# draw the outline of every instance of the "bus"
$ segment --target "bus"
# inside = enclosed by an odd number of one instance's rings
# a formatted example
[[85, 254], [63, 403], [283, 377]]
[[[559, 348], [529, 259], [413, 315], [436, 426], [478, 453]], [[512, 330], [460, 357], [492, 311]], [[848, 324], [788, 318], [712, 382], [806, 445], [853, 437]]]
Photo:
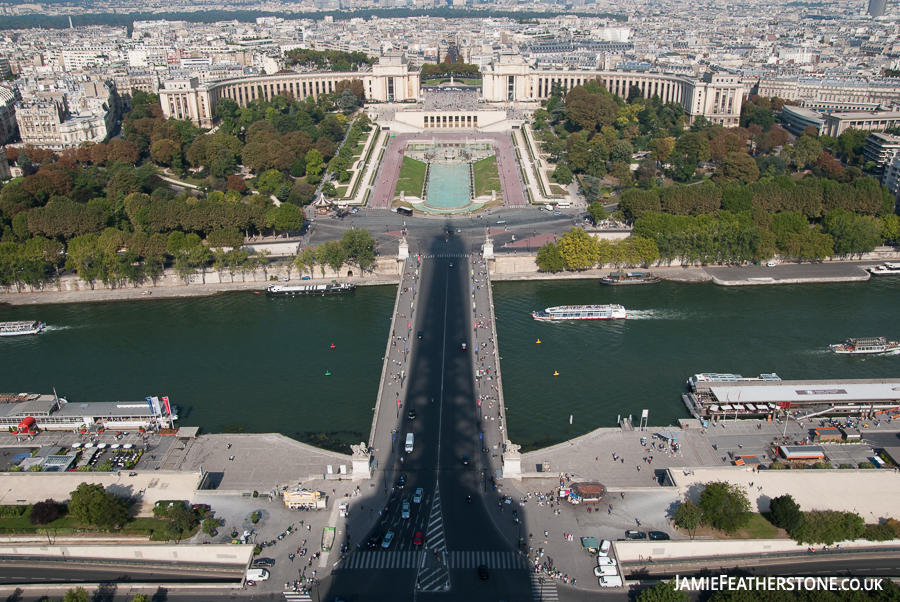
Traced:
[[413, 213], [412, 209], [405, 207], [398, 207], [397, 209], [397, 213], [406, 216], [411, 216], [414, 214]]

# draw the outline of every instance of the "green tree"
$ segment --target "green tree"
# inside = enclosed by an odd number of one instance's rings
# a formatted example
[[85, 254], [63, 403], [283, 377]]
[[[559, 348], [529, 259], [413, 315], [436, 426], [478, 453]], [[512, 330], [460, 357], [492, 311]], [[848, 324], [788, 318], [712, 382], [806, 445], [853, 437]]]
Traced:
[[305, 271], [311, 276], [313, 269], [316, 264], [316, 253], [308, 248], [299, 253], [294, 262], [298, 269], [301, 273]]
[[689, 163], [695, 164], [701, 162], [709, 161], [711, 157], [708, 138], [704, 134], [696, 132], [687, 132], [677, 139], [673, 151], [675, 155], [685, 160]]
[[316, 248], [316, 260], [319, 265], [324, 267], [326, 265], [336, 272], [337, 272], [346, 260], [347, 257], [346, 252], [342, 246], [340, 241], [327, 241]]
[[67, 590], [64, 595], [63, 602], [90, 602], [90, 597], [88, 593], [84, 588], [79, 586], [79, 587], [72, 589]]
[[627, 218], [639, 218], [647, 212], [659, 212], [661, 208], [659, 194], [654, 190], [650, 190], [646, 191], [632, 188], [626, 190], [620, 195], [619, 208]]
[[115, 529], [124, 524], [128, 515], [128, 509], [125, 501], [113, 493], [105, 491], [101, 484], [95, 484], [81, 483], [70, 495], [70, 500], [68, 506], [68, 511], [78, 522], [106, 529]]
[[[151, 598], [145, 594], [136, 594], [134, 598], [133, 598], [131, 602], [151, 602]], [[226, 99], [224, 100], [228, 100], [230, 99]]]
[[738, 486], [725, 482], [710, 482], [706, 486], [701, 494], [699, 505], [703, 512], [703, 521], [714, 528], [727, 533], [733, 533], [748, 524], [750, 519], [750, 503], [744, 490]]
[[586, 171], [588, 167], [590, 159], [589, 152], [589, 146], [582, 136], [576, 132], [569, 137], [570, 146], [567, 155], [567, 162], [570, 169], [577, 173], [582, 173]]
[[202, 523], [201, 527], [204, 534], [211, 536], [216, 532], [220, 524], [218, 519], [210, 518], [206, 518]]
[[341, 243], [347, 255], [347, 258], [356, 262], [361, 269], [365, 270], [372, 266], [375, 262], [375, 249], [377, 245], [376, 241], [368, 230], [363, 228], [352, 228], [345, 232], [342, 238]]
[[553, 273], [561, 271], [565, 269], [566, 263], [560, 252], [558, 245], [553, 242], [548, 242], [539, 248], [536, 257], [536, 263], [542, 271]]
[[774, 498], [770, 502], [770, 513], [772, 521], [775, 525], [786, 530], [788, 533], [792, 533], [802, 525], [804, 517], [799, 505], [795, 501], [791, 495], [787, 494]]
[[577, 270], [582, 270], [587, 269], [595, 265], [599, 258], [599, 249], [596, 239], [588, 234], [582, 228], [573, 228], [561, 237], [558, 244], [560, 254], [570, 269]]
[[678, 505], [674, 512], [674, 519], [675, 523], [679, 528], [686, 529], [693, 540], [694, 534], [701, 521], [703, 513], [701, 508], [688, 499]]
[[614, 163], [619, 162], [629, 164], [631, 163], [634, 150], [632, 144], [626, 140], [618, 140], [611, 146], [609, 153], [610, 161]]
[[558, 164], [552, 175], [555, 181], [561, 184], [566, 185], [572, 182], [574, 177], [569, 167], [563, 164]]
[[659, 138], [652, 140], [648, 143], [648, 147], [651, 152], [651, 157], [661, 163], [666, 163], [669, 157], [673, 151], [675, 146], [675, 137], [667, 137], [665, 138]]
[[604, 220], [609, 216], [604, 207], [603, 203], [599, 201], [591, 202], [588, 208], [588, 213], [595, 225]]
[[317, 176], [323, 171], [324, 159], [321, 153], [316, 149], [312, 149], [305, 155], [306, 165], [306, 174]]
[[760, 176], [759, 168], [755, 160], [746, 153], [742, 152], [731, 152], [722, 159], [721, 164], [713, 177], [713, 181], [720, 183], [731, 181], [738, 181], [745, 184], [756, 182]]
[[643, 590], [636, 598], [636, 602], [687, 602], [689, 599], [687, 592], [682, 590], [676, 590], [674, 580], [657, 582], [654, 586]]

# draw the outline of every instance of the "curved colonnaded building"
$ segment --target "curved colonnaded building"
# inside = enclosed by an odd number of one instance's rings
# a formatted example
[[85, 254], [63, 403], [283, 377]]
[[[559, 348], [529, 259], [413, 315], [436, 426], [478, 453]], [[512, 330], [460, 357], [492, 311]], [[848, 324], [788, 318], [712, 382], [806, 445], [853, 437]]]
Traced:
[[[638, 87], [646, 99], [656, 95], [664, 102], [675, 102], [681, 104], [692, 121], [700, 116], [726, 127], [738, 126], [744, 88], [737, 75], [725, 73], [706, 73], [697, 79], [668, 73], [610, 71], [535, 70], [527, 65], [521, 57], [503, 55], [498, 62], [484, 68], [481, 95], [485, 103], [501, 103], [484, 109], [501, 110], [512, 102], [537, 102], [549, 98], [553, 82], [560, 82], [565, 90], [599, 78], [609, 91], [625, 98], [633, 86]], [[164, 116], [190, 120], [203, 127], [212, 127], [215, 120], [215, 105], [221, 98], [230, 98], [242, 106], [253, 100], [261, 98], [268, 101], [283, 91], [290, 91], [297, 99], [333, 92], [339, 81], [362, 80], [367, 99], [376, 102], [413, 103], [422, 99], [420, 73], [399, 53], [389, 53], [379, 59], [370, 72], [283, 73], [267, 76], [245, 77], [200, 84], [196, 78], [168, 80], [159, 91]], [[478, 129], [478, 120], [452, 118], [459, 111], [447, 110], [448, 119], [431, 120], [422, 127], [433, 127], [437, 124], [455, 128]]]

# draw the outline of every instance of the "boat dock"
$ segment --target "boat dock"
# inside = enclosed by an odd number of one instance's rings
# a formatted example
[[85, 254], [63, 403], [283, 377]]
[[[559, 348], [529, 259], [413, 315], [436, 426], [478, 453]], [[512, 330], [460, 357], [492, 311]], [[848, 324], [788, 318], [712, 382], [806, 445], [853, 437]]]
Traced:
[[689, 411], [698, 419], [725, 418], [770, 418], [780, 411], [792, 410], [829, 415], [872, 415], [900, 410], [900, 379], [855, 379], [851, 380], [807, 380], [789, 381], [745, 380], [736, 382], [700, 381], [693, 383], [693, 390], [683, 394], [683, 400]]

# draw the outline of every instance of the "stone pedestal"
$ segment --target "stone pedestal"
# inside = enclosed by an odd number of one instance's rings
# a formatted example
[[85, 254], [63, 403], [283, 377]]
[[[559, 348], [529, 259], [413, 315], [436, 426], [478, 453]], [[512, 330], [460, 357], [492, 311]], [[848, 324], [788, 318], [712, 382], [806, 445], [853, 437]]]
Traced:
[[482, 255], [485, 260], [494, 259], [494, 249], [492, 239], [488, 236], [485, 241], [482, 248]]
[[496, 190], [492, 190], [491, 193], [491, 198], [492, 202], [495, 202], [497, 200], [496, 197]]
[[407, 239], [404, 237], [400, 239], [398, 251], [398, 261], [406, 261], [409, 257], [409, 247]]
[[358, 445], [351, 445], [352, 455], [352, 467], [351, 478], [355, 480], [360, 479], [367, 479], [371, 478], [371, 455], [365, 443], [362, 442]]
[[400, 191], [400, 203], [404, 203], [405, 201], [405, 191]]
[[519, 452], [520, 446], [507, 441], [505, 445], [506, 451], [502, 454], [503, 468], [503, 474], [504, 478], [521, 479], [522, 472], [521, 469], [521, 453]]

